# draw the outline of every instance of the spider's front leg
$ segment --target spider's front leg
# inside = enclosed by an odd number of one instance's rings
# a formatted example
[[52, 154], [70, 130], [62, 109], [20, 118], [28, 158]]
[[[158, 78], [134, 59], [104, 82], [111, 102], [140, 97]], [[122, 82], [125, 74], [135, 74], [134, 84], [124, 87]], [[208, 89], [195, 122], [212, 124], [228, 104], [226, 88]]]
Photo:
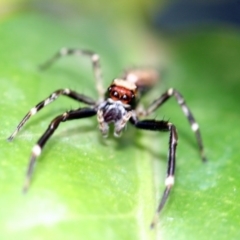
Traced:
[[26, 177], [25, 182], [23, 188], [23, 192], [25, 192], [28, 190], [33, 171], [36, 161], [37, 157], [40, 155], [43, 148], [46, 143], [58, 127], [61, 122], [77, 119], [90, 117], [96, 115], [96, 110], [91, 108], [79, 108], [81, 109], [67, 111], [61, 115], [60, 115], [53, 119], [45, 132], [38, 141], [33, 148], [32, 151], [26, 174]]
[[45, 64], [40, 65], [40, 69], [45, 69], [51, 66], [55, 61], [64, 56], [73, 55], [81, 56], [82, 55], [88, 56], [91, 59], [94, 73], [96, 84], [96, 88], [98, 92], [99, 96], [99, 100], [103, 100], [105, 91], [103, 87], [102, 74], [100, 64], [100, 58], [98, 54], [89, 50], [80, 49], [62, 48], [50, 59], [44, 63]]
[[147, 116], [154, 112], [156, 110], [161, 106], [169, 99], [172, 97], [174, 97], [181, 108], [184, 114], [188, 120], [192, 130], [195, 134], [198, 146], [200, 151], [201, 157], [203, 162], [206, 162], [207, 159], [205, 155], [203, 143], [198, 123], [196, 121], [190, 109], [187, 105], [182, 95], [176, 90], [172, 88], [170, 88], [158, 98], [154, 101], [152, 103], [147, 109], [139, 114], [139, 115], [143, 116]]
[[176, 160], [176, 150], [178, 137], [177, 133], [176, 128], [173, 124], [167, 121], [145, 120], [143, 120], [139, 121], [136, 117], [131, 117], [130, 122], [137, 128], [145, 130], [158, 131], [164, 131], [162, 132], [168, 131], [170, 132], [169, 141], [168, 163], [167, 171], [167, 175], [165, 181], [166, 188], [165, 189], [153, 220], [151, 224], [151, 228], [154, 228], [155, 226], [160, 212], [163, 208], [166, 202], [169, 195], [171, 189], [174, 183], [175, 164]]
[[81, 102], [87, 104], [91, 106], [93, 106], [97, 103], [94, 100], [89, 97], [82, 94], [80, 94], [72, 90], [68, 89], [60, 89], [55, 91], [49, 96], [49, 97], [40, 102], [27, 113], [18, 125], [14, 132], [9, 136], [7, 140], [10, 141], [12, 141], [16, 135], [21, 129], [23, 127], [30, 117], [34, 115], [39, 111], [45, 107], [49, 104], [56, 100], [59, 96], [63, 95], [68, 97], [79, 102]]

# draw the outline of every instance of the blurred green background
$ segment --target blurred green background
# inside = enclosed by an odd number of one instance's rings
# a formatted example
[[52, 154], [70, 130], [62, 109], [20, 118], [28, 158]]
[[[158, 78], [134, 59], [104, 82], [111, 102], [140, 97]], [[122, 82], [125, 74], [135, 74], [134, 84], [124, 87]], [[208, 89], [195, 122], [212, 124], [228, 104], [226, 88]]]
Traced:
[[[0, 240], [23, 239], [23, 240], [74, 239], [93, 240], [98, 239], [125, 240], [144, 239], [190, 239], [240, 239], [239, 192], [239, 130], [238, 121], [240, 117], [239, 105], [240, 75], [240, 35], [238, 27], [229, 23], [211, 24], [196, 24], [190, 28], [176, 24], [174, 29], [160, 23], [158, 17], [167, 12], [169, 2], [165, 1], [76, 1], [5, 1], [1, 0], [0, 5], [0, 81], [2, 95], [0, 102], [1, 122], [0, 137], [0, 191]], [[120, 139], [102, 139], [98, 130], [96, 118], [63, 123], [47, 145], [39, 159], [29, 191], [26, 195], [20, 193], [28, 160], [31, 149], [53, 118], [68, 109], [76, 108], [83, 105], [62, 97], [32, 118], [12, 143], [5, 141], [12, 132], [26, 112], [56, 89], [67, 87], [97, 98], [90, 59], [75, 57], [67, 57], [58, 61], [48, 71], [40, 72], [37, 67], [62, 47], [74, 47], [90, 49], [100, 54], [105, 88], [112, 79], [121, 75], [123, 69], [134, 66], [153, 66], [160, 70], [161, 74], [159, 85], [142, 101], [146, 105], [156, 98], [169, 87], [174, 87], [182, 93], [200, 125], [209, 162], [202, 165], [193, 134], [181, 110], [173, 98], [151, 117], [158, 119], [169, 119], [178, 127], [179, 139], [176, 178], [176, 183], [166, 206], [159, 217], [159, 222], [155, 230], [150, 230], [149, 226], [160, 197], [164, 188], [168, 142], [168, 134], [138, 131], [130, 125]], [[171, 19], [170, 12], [167, 19]]]

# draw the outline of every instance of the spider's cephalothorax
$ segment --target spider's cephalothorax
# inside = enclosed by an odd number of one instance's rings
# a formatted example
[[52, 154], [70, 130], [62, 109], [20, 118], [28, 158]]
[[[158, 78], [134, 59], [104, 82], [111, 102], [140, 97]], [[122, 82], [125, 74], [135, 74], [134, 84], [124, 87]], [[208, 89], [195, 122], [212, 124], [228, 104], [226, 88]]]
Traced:
[[98, 105], [97, 110], [98, 119], [100, 131], [102, 132], [103, 136], [107, 136], [108, 132], [108, 123], [114, 123], [115, 127], [114, 135], [119, 136], [121, 132], [130, 118], [132, 114], [132, 108], [134, 110], [137, 91], [137, 86], [133, 83], [127, 81], [123, 79], [115, 79], [110, 86], [107, 91], [105, 95], [105, 101]]
[[151, 224], [151, 228], [155, 226], [157, 220], [157, 216], [164, 206], [174, 182], [175, 165], [176, 157], [176, 148], [178, 138], [176, 128], [172, 123], [168, 121], [151, 119], [140, 120], [141, 117], [145, 117], [151, 114], [170, 98], [173, 96], [177, 101], [188, 120], [196, 136], [197, 142], [203, 162], [206, 161], [202, 140], [198, 125], [195, 120], [182, 95], [174, 89], [170, 88], [154, 101], [150, 104], [148, 108], [139, 110], [138, 105], [142, 95], [146, 93], [156, 84], [158, 77], [157, 71], [150, 69], [130, 69], [125, 72], [121, 78], [115, 78], [105, 93], [102, 84], [101, 71], [99, 61], [99, 56], [95, 53], [87, 50], [73, 49], [69, 49], [63, 48], [51, 59], [44, 64], [41, 68], [47, 68], [56, 60], [62, 56], [69, 55], [85, 55], [90, 57], [92, 61], [96, 82], [96, 87], [99, 95], [99, 99], [95, 100], [89, 97], [69, 89], [60, 89], [55, 91], [47, 98], [39, 103], [29, 111], [19, 124], [8, 140], [11, 141], [30, 117], [63, 94], [72, 99], [86, 104], [89, 107], [79, 108], [74, 110], [70, 110], [54, 118], [49, 125], [45, 132], [36, 143], [32, 150], [24, 184], [23, 191], [26, 192], [29, 186], [36, 160], [48, 140], [58, 127], [60, 123], [65, 121], [90, 117], [97, 115], [97, 119], [99, 124], [99, 128], [103, 136], [107, 136], [109, 127], [109, 124], [114, 124], [114, 135], [119, 136], [126, 125], [128, 121], [137, 128], [145, 130], [156, 131], [169, 132], [169, 139], [168, 160], [167, 175], [165, 181], [166, 186], [160, 202], [157, 209], [156, 214]]
[[115, 101], [119, 101], [123, 103], [122, 104], [130, 106], [133, 108], [135, 107], [135, 103], [137, 91], [137, 85], [128, 81], [124, 79], [115, 79], [110, 86], [107, 91], [106, 96], [108, 98], [110, 98]]

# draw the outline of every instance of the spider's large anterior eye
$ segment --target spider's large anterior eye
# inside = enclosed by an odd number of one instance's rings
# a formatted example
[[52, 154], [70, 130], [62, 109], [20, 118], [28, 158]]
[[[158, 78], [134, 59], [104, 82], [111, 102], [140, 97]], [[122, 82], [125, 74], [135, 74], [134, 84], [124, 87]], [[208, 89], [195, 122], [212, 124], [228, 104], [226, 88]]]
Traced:
[[117, 91], [114, 91], [113, 94], [114, 97], [119, 97], [119, 95]]
[[131, 92], [131, 99], [134, 99], [135, 98], [135, 94], [132, 90]]
[[128, 96], [125, 94], [122, 96], [123, 101], [124, 100], [125, 101], [129, 100]]

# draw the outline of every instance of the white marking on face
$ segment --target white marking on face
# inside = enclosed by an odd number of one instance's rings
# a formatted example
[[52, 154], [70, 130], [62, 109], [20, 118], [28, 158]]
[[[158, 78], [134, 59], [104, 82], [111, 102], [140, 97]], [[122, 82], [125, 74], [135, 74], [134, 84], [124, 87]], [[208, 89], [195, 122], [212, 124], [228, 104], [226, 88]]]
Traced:
[[197, 123], [193, 123], [191, 127], [193, 131], [197, 131], [199, 129], [199, 125]]
[[174, 177], [172, 176], [168, 176], [165, 181], [165, 185], [167, 186], [171, 186], [174, 185]]
[[120, 86], [125, 88], [131, 90], [135, 91], [137, 87], [136, 86], [134, 83], [121, 79], [114, 79], [113, 84], [117, 85], [115, 86]]
[[41, 153], [41, 147], [37, 144], [33, 147], [32, 152], [35, 156], [39, 156]]

